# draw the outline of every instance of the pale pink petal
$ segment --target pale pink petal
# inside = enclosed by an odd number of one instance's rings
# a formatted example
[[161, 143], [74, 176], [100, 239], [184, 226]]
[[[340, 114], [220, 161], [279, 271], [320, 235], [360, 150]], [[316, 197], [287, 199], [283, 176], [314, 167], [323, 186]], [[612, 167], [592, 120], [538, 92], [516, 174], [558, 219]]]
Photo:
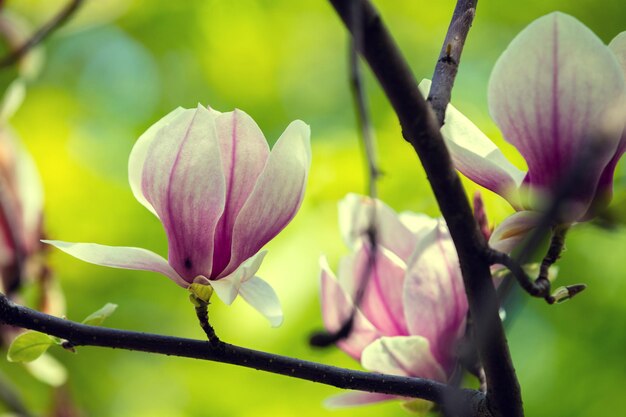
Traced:
[[[576, 212], [569, 215], [574, 218], [585, 212], [595, 194], [595, 188], [603, 169], [615, 153], [624, 125], [609, 130], [603, 125], [605, 112], [618, 102], [625, 90], [624, 75], [615, 56], [594, 33], [573, 17], [556, 11], [534, 21], [515, 38], [496, 63], [489, 82], [488, 93], [490, 112], [501, 129], [506, 140], [516, 146], [527, 162], [529, 170], [525, 181], [541, 194], [549, 194], [562, 185], [562, 176], [569, 171], [580, 156], [593, 143], [594, 156], [584, 168], [590, 187], [579, 187], [576, 191]], [[602, 138], [598, 136], [601, 128], [603, 133]]]
[[239, 293], [243, 284], [254, 276], [259, 269], [263, 260], [267, 253], [267, 249], [257, 253], [240, 264], [237, 269], [230, 274], [217, 280], [210, 280], [210, 284], [221, 301], [228, 305], [232, 304], [232, 303]]
[[[354, 305], [352, 300], [341, 287], [331, 271], [325, 258], [320, 259], [321, 275], [321, 302], [323, 319], [326, 329], [330, 332], [337, 332], [348, 319], [354, 308]], [[375, 328], [360, 312], [356, 312], [351, 332], [348, 338], [340, 341], [338, 345], [342, 350], [359, 361], [364, 348], [380, 336], [379, 332]]]
[[189, 284], [175, 272], [165, 259], [158, 255], [152, 252], [142, 248], [128, 247], [115, 247], [89, 243], [76, 243], [48, 240], [42, 240], [42, 242], [52, 245], [65, 252], [83, 261], [103, 266], [124, 269], [152, 271], [165, 275], [182, 287], [187, 287]]
[[538, 224], [543, 215], [541, 213], [532, 211], [520, 211], [508, 217], [494, 229], [489, 240], [489, 246], [496, 250], [509, 254], [519, 245]]
[[439, 221], [424, 214], [405, 211], [399, 214], [400, 221], [409, 229], [416, 239], [416, 244], [424, 238], [429, 232], [438, 227]]
[[[28, 251], [32, 251], [37, 244], [41, 236], [41, 227], [44, 199], [43, 187], [40, 176], [35, 163], [31, 156], [23, 146], [16, 138], [11, 138], [14, 143], [16, 155], [15, 166], [15, 185], [20, 207], [20, 211], [23, 228], [23, 240], [24, 248]], [[11, 136], [11, 132], [6, 131], [7, 136]]]
[[275, 144], [264, 169], [257, 181], [255, 187], [239, 213], [234, 225], [231, 257], [229, 265], [221, 274], [227, 274], [236, 268], [241, 262], [255, 253], [280, 232], [291, 220], [295, 215], [302, 201], [311, 160], [310, 139], [310, 127], [303, 122], [298, 120], [291, 123]]
[[341, 234], [345, 242], [350, 248], [354, 248], [359, 241], [366, 238], [367, 231], [372, 223], [375, 225], [377, 233], [377, 242], [405, 260], [409, 258], [415, 246], [415, 237], [400, 220], [398, 216], [390, 207], [380, 200], [375, 200], [376, 204], [368, 197], [351, 193], [339, 202], [339, 225]]
[[452, 365], [451, 360], [455, 341], [463, 334], [465, 327], [465, 321], [468, 309], [462, 276], [454, 244], [444, 223], [441, 221], [439, 226], [435, 229], [421, 242], [415, 254], [415, 259], [411, 262], [405, 279], [404, 300], [405, 313], [410, 334], [422, 336], [428, 340], [434, 356], [445, 369]]
[[231, 256], [232, 236], [235, 221], [246, 200], [252, 191], [266, 163], [269, 153], [269, 147], [263, 134], [253, 119], [240, 109], [219, 115], [216, 119], [216, 125], [217, 135], [220, 147], [221, 158], [225, 180], [225, 205], [224, 212], [216, 228], [215, 237], [212, 274], [218, 277], [228, 264]]
[[353, 259], [352, 276], [354, 283], [351, 295], [354, 299], [358, 290], [364, 286], [365, 292], [361, 301], [359, 308], [364, 315], [383, 335], [389, 336], [408, 335], [407, 325], [404, 314], [403, 301], [403, 294], [406, 265], [402, 260], [391, 251], [379, 246], [375, 256], [375, 266], [372, 267], [370, 259], [372, 252], [369, 245], [364, 244], [356, 249], [356, 255]]
[[239, 293], [247, 303], [268, 319], [272, 327], [277, 327], [281, 325], [283, 321], [283, 314], [280, 302], [273, 288], [265, 281], [258, 277], [254, 276], [242, 284], [240, 288]]
[[371, 371], [386, 374], [425, 378], [443, 382], [447, 381], [446, 373], [443, 368], [432, 354], [428, 338], [420, 336], [399, 336], [395, 337], [383, 337], [376, 340], [364, 349], [361, 359], [362, 366]]
[[[512, 165], [496, 145], [472, 122], [452, 105], [447, 106], [444, 124], [441, 129], [441, 133], [445, 141], [454, 163], [454, 167], [474, 182], [506, 198], [514, 207], [519, 205], [516, 191], [524, 179], [524, 172]], [[430, 80], [423, 80], [420, 84], [421, 91], [427, 95], [430, 89]]]
[[150, 127], [146, 132], [141, 135], [134, 145], [129, 158], [128, 169], [129, 181], [131, 189], [136, 199], [149, 210], [158, 217], [158, 215], [151, 204], [146, 199], [143, 194], [142, 184], [143, 178], [143, 170], [148, 150], [159, 132], [171, 122], [185, 112], [192, 115], [196, 109], [185, 109], [178, 107]]
[[166, 230], [169, 246], [169, 262], [176, 271], [188, 281], [199, 275], [214, 278], [212, 271], [212, 263], [215, 228], [224, 209], [225, 191], [225, 183], [215, 125], [216, 112], [212, 112], [199, 105], [195, 112], [183, 111], [159, 131], [147, 150], [143, 170], [142, 189], [144, 197], [154, 207]]
[[337, 409], [356, 406], [372, 404], [384, 401], [395, 400], [402, 398], [400, 397], [387, 394], [354, 391], [351, 391], [333, 396], [326, 399], [323, 404], [329, 409]]
[[626, 31], [620, 33], [610, 42], [608, 46], [610, 50], [614, 53], [621, 67], [624, 74], [626, 75]]
[[[594, 201], [600, 199], [600, 204], [608, 204], [612, 198], [613, 188], [613, 179], [616, 166], [626, 150], [626, 128], [622, 133], [619, 144], [612, 158], [603, 171], [598, 184], [598, 189]], [[623, 32], [618, 35], [610, 42], [609, 47], [616, 57], [621, 66], [623, 72], [626, 78], [626, 32]], [[623, 114], [621, 118], [626, 119], [626, 114]]]

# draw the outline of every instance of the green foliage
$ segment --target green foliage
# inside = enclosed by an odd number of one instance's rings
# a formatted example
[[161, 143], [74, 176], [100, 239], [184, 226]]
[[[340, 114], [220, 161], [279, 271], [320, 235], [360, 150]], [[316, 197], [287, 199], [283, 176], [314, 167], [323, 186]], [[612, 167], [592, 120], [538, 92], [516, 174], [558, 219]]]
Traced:
[[11, 362], [31, 362], [35, 360], [45, 353], [48, 349], [48, 348], [56, 343], [55, 339], [52, 337], [42, 333], [34, 331], [26, 331], [15, 338], [9, 348], [7, 355], [7, 359]]
[[118, 306], [118, 305], [110, 303], [106, 303], [103, 307], [87, 316], [82, 322], [83, 324], [95, 326], [99, 326], [109, 317], [114, 313]]

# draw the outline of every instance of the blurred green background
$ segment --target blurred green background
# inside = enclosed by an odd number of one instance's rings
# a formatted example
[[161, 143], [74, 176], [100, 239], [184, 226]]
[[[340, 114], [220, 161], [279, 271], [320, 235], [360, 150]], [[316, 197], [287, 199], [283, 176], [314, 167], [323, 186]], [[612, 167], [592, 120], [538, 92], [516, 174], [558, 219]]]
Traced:
[[[166, 255], [166, 240], [159, 221], [133, 199], [126, 177], [127, 158], [136, 139], [145, 129], [176, 106], [193, 107], [199, 102], [225, 112], [237, 107], [253, 116], [272, 144], [291, 120], [302, 119], [312, 127], [313, 161], [305, 202], [293, 223], [268, 245], [269, 253], [258, 274], [273, 284], [284, 306], [285, 324], [272, 330], [263, 318], [239, 299], [230, 308], [217, 301], [211, 306], [211, 319], [219, 335], [228, 342], [287, 355], [358, 369], [358, 364], [336, 349], [314, 350], [307, 345], [308, 334], [321, 328], [318, 294], [318, 258], [324, 252], [333, 267], [347, 251], [338, 234], [336, 204], [347, 192], [364, 192], [364, 171], [347, 80], [347, 36], [327, 0], [156, 1], [93, 0], [87, 3], [74, 20], [45, 43], [45, 61], [40, 77], [29, 85], [26, 100], [11, 122], [37, 161], [45, 185], [47, 234], [55, 239], [144, 247]], [[626, 408], [626, 279], [626, 234], [621, 226], [611, 232], [586, 223], [571, 230], [560, 266], [559, 284], [588, 283], [588, 290], [572, 302], [552, 307], [530, 299], [509, 326], [510, 344], [529, 416], [611, 416]], [[331, 412], [323, 408], [322, 401], [339, 389], [228, 365], [99, 348], [80, 348], [75, 356], [59, 349], [50, 352], [69, 369], [69, 393], [85, 416], [355, 416], [406, 416], [398, 402]], [[106, 326], [196, 338], [203, 338], [186, 292], [159, 274], [114, 270], [83, 263], [54, 250], [49, 259], [67, 297], [67, 317], [79, 320], [109, 301], [120, 305]], [[453, 97], [454, 103], [523, 166], [514, 149], [503, 142], [487, 111], [486, 84], [494, 62], [512, 38], [533, 19], [557, 9], [576, 16], [607, 42], [626, 27], [626, 8], [622, 0], [540, 0], [508, 2], [482, 0], [466, 46]], [[380, 196], [398, 211], [409, 210], [437, 215], [437, 208], [423, 172], [410, 146], [402, 140], [398, 124], [381, 90], [368, 72], [366, 80], [384, 176], [380, 182]], [[431, 76], [455, 1], [396, 0], [375, 2], [419, 79]], [[31, 408], [42, 413], [51, 406], [50, 389], [27, 374], [21, 366], [1, 361], [0, 367], [18, 386]], [[5, 6], [37, 27], [65, 3], [57, 0], [13, 0]], [[484, 193], [491, 222], [501, 222], [511, 211], [506, 202], [489, 192]], [[617, 213], [625, 210], [626, 168], [618, 171]], [[477, 188], [467, 183], [469, 196]]]

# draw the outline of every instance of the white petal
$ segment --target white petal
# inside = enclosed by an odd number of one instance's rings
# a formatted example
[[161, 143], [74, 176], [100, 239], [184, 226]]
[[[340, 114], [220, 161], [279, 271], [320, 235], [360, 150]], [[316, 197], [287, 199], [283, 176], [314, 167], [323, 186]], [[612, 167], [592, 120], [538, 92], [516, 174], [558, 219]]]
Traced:
[[415, 246], [415, 237], [411, 232], [400, 220], [395, 211], [378, 199], [374, 205], [372, 198], [351, 193], [338, 203], [339, 213], [339, 223], [340, 231], [345, 243], [352, 249], [364, 238], [372, 221], [376, 227], [378, 243], [393, 252], [402, 259], [406, 261], [411, 254]]
[[428, 340], [420, 336], [399, 336], [397, 337], [383, 337], [368, 345], [363, 352], [361, 359], [362, 366], [370, 371], [394, 375], [416, 377], [431, 379], [443, 382], [447, 380], [446, 374], [440, 365], [431, 354]]
[[218, 297], [226, 304], [229, 305], [233, 302], [239, 293], [243, 283], [252, 278], [258, 270], [268, 250], [263, 250], [244, 261], [238, 268], [226, 277], [215, 280], [211, 280], [210, 283]]
[[538, 224], [542, 217], [542, 213], [531, 211], [520, 211], [508, 217], [496, 227], [489, 239], [489, 244], [493, 249], [510, 254], [528, 235]]
[[[39, 238], [44, 200], [43, 185], [35, 162], [31, 156], [23, 146], [17, 139], [10, 138], [14, 143], [16, 151], [16, 188], [19, 195], [21, 206], [24, 231], [24, 236], [27, 244], [34, 240], [36, 242]], [[5, 134], [11, 135], [11, 131]]]
[[245, 301], [268, 319], [272, 327], [277, 327], [281, 325], [283, 321], [283, 314], [279, 299], [271, 286], [259, 277], [255, 276], [242, 283], [239, 292]]
[[[445, 123], [441, 131], [456, 168], [472, 181], [502, 196], [508, 200], [515, 206], [519, 204], [516, 198], [515, 191], [522, 183], [525, 173], [512, 165], [496, 145], [472, 122], [452, 105], [448, 105], [445, 118]], [[430, 80], [423, 80], [420, 84], [420, 90], [427, 95], [431, 84]]]
[[152, 252], [142, 248], [128, 247], [115, 247], [102, 245], [91, 243], [76, 243], [48, 240], [42, 240], [42, 242], [52, 245], [65, 252], [83, 261], [99, 265], [122, 269], [141, 270], [151, 271], [160, 273], [168, 277], [178, 284], [183, 287], [187, 287], [190, 283], [185, 282], [173, 269], [164, 258]]
[[610, 42], [608, 46], [610, 50], [614, 53], [618, 60], [620, 64], [625, 75], [626, 75], [626, 31], [619, 34]]
[[371, 404], [391, 400], [398, 399], [402, 397], [386, 394], [365, 392], [359, 391], [350, 391], [350, 392], [339, 394], [328, 398], [323, 402], [324, 406], [330, 409], [336, 409]]

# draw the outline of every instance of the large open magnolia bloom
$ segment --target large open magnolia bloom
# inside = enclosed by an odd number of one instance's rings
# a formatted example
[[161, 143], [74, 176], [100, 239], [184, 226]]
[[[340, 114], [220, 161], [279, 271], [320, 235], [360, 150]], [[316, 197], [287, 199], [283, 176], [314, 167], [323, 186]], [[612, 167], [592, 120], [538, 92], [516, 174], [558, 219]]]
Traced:
[[266, 253], [259, 250], [286, 226], [295, 215], [302, 201], [310, 163], [310, 128], [299, 119], [290, 124], [270, 151], [264, 135], [252, 118], [240, 110], [224, 113], [199, 106], [195, 109], [176, 109], [147, 130], [135, 144], [129, 159], [129, 181], [136, 199], [162, 221], [168, 240], [168, 260], [143, 248], [114, 247], [85, 243], [47, 242], [84, 261], [112, 267], [160, 272], [184, 288], [188, 287], [198, 275], [207, 278], [218, 297], [227, 304], [231, 304], [238, 294], [276, 326], [282, 323], [282, 311], [276, 294], [266, 282], [255, 276]]
[[[354, 297], [365, 278], [365, 292], [355, 316], [354, 325], [348, 338], [338, 342], [339, 347], [362, 364], [364, 368], [375, 372], [432, 379], [443, 382], [448, 381], [456, 366], [455, 347], [464, 334], [468, 307], [461, 273], [455, 248], [444, 222], [421, 215], [406, 213], [399, 215], [382, 202], [355, 195], [349, 195], [339, 204], [341, 233], [354, 252], [341, 260], [337, 279], [323, 257], [321, 264], [321, 299], [323, 318], [326, 328], [332, 332], [337, 331], [348, 318], [354, 308]], [[369, 403], [396, 398], [385, 394], [353, 392], [329, 399], [329, 406], [343, 406]], [[371, 268], [370, 276], [366, 277], [371, 248], [364, 237], [373, 211], [379, 232], [375, 267]]]
[[[452, 155], [456, 168], [473, 181], [503, 196], [517, 209], [542, 210], [545, 203], [564, 183], [563, 176], [569, 174], [581, 163], [580, 169], [585, 169], [585, 183], [578, 185], [561, 220], [565, 223], [586, 220], [593, 217], [595, 210], [608, 203], [611, 197], [614, 170], [626, 147], [624, 99], [626, 92], [625, 80], [626, 66], [626, 33], [621, 33], [607, 46], [583, 24], [571, 16], [557, 12], [536, 19], [514, 39], [498, 60], [492, 72], [488, 87], [488, 97], [490, 113], [502, 132], [505, 139], [517, 148], [527, 162], [528, 172], [522, 172], [510, 163], [492, 141], [483, 134], [472, 122], [450, 105], [447, 111], [442, 133]], [[431, 84], [426, 80], [420, 87], [427, 92]], [[590, 155], [580, 162], [584, 154]]]

